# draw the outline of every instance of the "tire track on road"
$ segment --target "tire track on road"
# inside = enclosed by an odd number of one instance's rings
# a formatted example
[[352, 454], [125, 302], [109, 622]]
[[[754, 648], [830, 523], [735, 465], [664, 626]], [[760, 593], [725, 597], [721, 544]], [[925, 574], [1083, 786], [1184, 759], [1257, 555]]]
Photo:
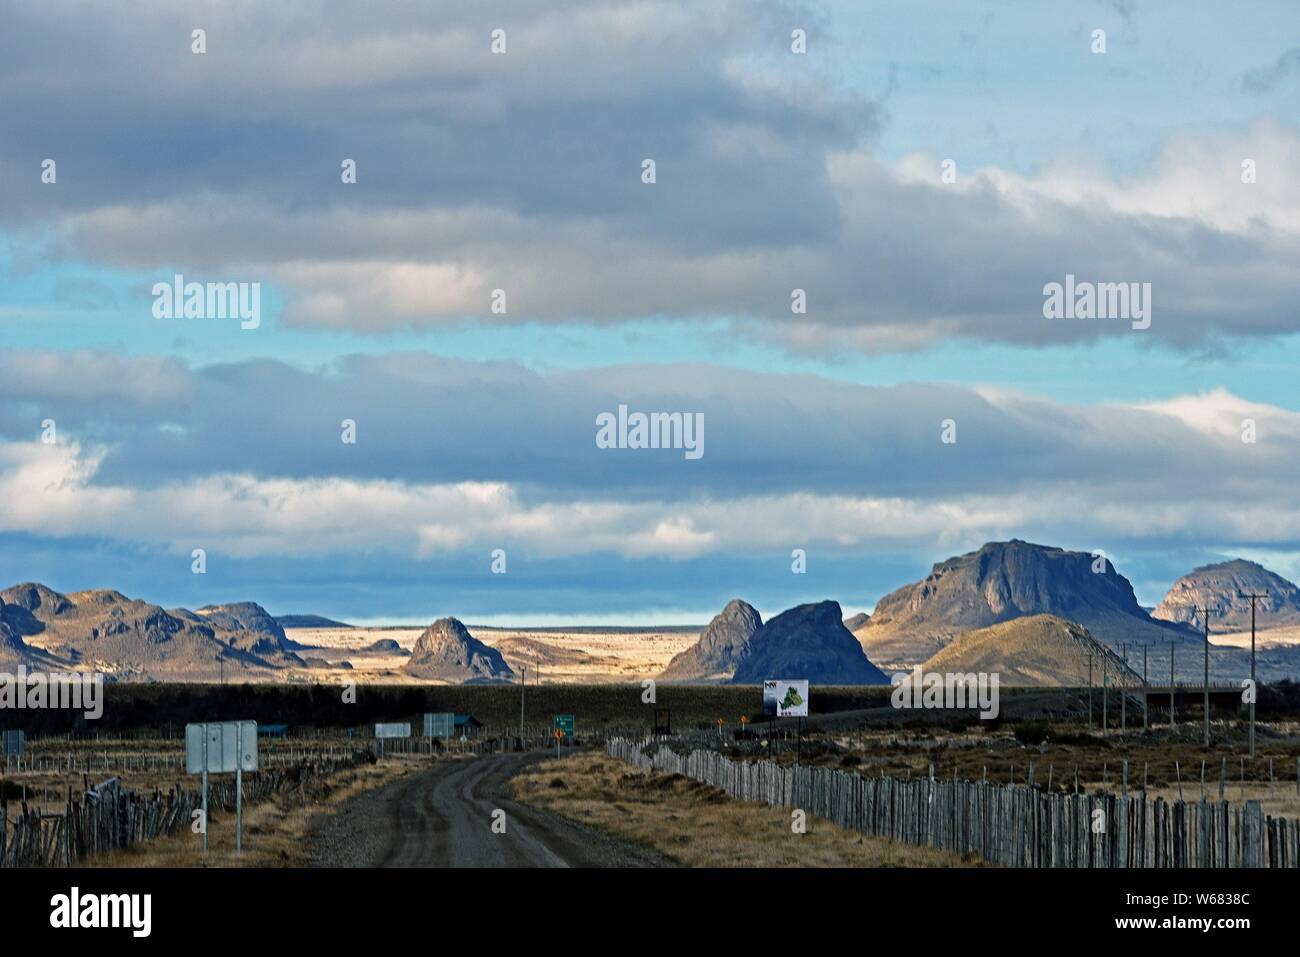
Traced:
[[[659, 856], [537, 808], [520, 804], [509, 797], [509, 781], [531, 764], [546, 757], [533, 753], [488, 755], [466, 760], [449, 760], [349, 800], [338, 812], [313, 826], [314, 858], [318, 866], [407, 867], [632, 867], [663, 866], [669, 862]], [[493, 811], [505, 811], [505, 833], [493, 832]]]

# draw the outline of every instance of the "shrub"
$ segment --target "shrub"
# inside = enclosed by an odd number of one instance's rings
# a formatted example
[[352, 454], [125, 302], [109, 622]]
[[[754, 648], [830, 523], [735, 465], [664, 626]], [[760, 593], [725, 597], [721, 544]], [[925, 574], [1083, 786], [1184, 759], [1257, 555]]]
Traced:
[[1029, 721], [1017, 724], [1014, 728], [1014, 735], [1017, 741], [1024, 745], [1039, 745], [1051, 737], [1052, 729], [1046, 721]]

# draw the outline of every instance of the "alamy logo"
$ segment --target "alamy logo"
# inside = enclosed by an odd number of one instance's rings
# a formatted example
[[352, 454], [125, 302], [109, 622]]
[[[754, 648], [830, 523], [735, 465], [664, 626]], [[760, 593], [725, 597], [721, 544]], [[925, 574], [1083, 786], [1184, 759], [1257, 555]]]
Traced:
[[156, 282], [151, 291], [154, 298], [152, 312], [154, 317], [160, 319], [239, 319], [241, 330], [257, 329], [260, 325], [260, 282], [186, 282], [183, 275], [176, 273], [172, 283]]
[[82, 894], [75, 885], [68, 894], [56, 894], [51, 899], [50, 927], [58, 929], [97, 928], [130, 928], [135, 938], [148, 938], [151, 932], [151, 894]]
[[1049, 319], [1114, 319], [1131, 321], [1132, 329], [1145, 330], [1151, 326], [1152, 294], [1151, 283], [1113, 283], [1076, 282], [1074, 274], [1067, 274], [1064, 284], [1055, 282], [1043, 286], [1044, 301], [1043, 316]]
[[894, 687], [891, 697], [891, 705], [897, 709], [954, 709], [980, 708], [980, 718], [988, 720], [996, 718], [1000, 711], [1000, 673], [924, 673], [922, 667], [917, 664], [910, 673], [901, 672], [891, 675], [891, 683]]
[[627, 405], [619, 404], [617, 413], [603, 412], [597, 415], [596, 446], [602, 449], [683, 449], [687, 460], [700, 459], [704, 453], [704, 416], [702, 412], [673, 412], [629, 413]]
[[17, 674], [0, 671], [0, 710], [42, 710], [47, 709], [80, 710], [87, 720], [97, 720], [103, 715], [103, 675], [98, 673], [52, 673], [28, 672], [25, 665], [18, 665]]

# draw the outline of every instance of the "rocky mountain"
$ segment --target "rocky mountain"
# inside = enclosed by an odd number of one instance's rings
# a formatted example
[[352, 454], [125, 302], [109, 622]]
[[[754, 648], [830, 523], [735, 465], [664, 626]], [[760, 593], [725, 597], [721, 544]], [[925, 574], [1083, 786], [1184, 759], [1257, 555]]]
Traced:
[[217, 636], [233, 647], [267, 658], [274, 656], [281, 665], [301, 663], [294, 653], [304, 647], [288, 639], [282, 626], [258, 604], [251, 602], [241, 602], [226, 604], [203, 606], [194, 613], [209, 624], [217, 631]]
[[889, 678], [870, 662], [860, 645], [844, 625], [841, 608], [836, 601], [824, 601], [798, 606], [779, 614], [760, 627], [748, 642], [748, 651], [739, 663], [731, 682], [737, 684], [757, 684], [772, 678], [805, 678], [817, 684], [889, 684]]
[[750, 640], [762, 625], [761, 616], [751, 605], [739, 599], [734, 599], [711, 621], [701, 634], [697, 643], [674, 657], [660, 677], [666, 681], [697, 681], [724, 680], [732, 676], [748, 649]]
[[844, 619], [844, 624], [847, 629], [851, 631], [855, 631], [859, 628], [867, 624], [871, 616], [866, 613], [859, 613]]
[[90, 590], [63, 595], [37, 583], [24, 583], [0, 592], [0, 619], [30, 647], [80, 669], [90, 668], [121, 677], [156, 680], [212, 680], [224, 672], [232, 676], [269, 669], [273, 665], [261, 656], [239, 647], [239, 634], [220, 631], [202, 617], [184, 610], [172, 612], [146, 602], [130, 599], [114, 590]]
[[4, 621], [4, 602], [0, 599], [0, 671], [10, 672], [19, 665], [26, 665], [30, 667], [48, 666], [58, 664], [53, 658], [35, 649], [30, 648], [19, 633]]
[[925, 661], [962, 633], [1025, 616], [1048, 614], [1083, 625], [1093, 636], [1115, 648], [1122, 642], [1149, 643], [1197, 640], [1194, 632], [1184, 626], [1153, 619], [1138, 605], [1131, 584], [1108, 561], [1088, 554], [1014, 540], [987, 544], [976, 551], [937, 563], [925, 579], [899, 589], [879, 601], [870, 620], [854, 633], [874, 660], [898, 665]]
[[412, 677], [458, 682], [488, 682], [513, 680], [514, 673], [500, 653], [472, 636], [459, 620], [449, 617], [435, 622], [421, 634], [415, 645], [410, 659], [401, 669]]
[[[1246, 594], [1268, 594], [1256, 602], [1257, 629], [1300, 625], [1300, 587], [1257, 563], [1242, 559], [1233, 560], [1199, 567], [1178, 579], [1153, 612], [1153, 617], [1173, 622], [1192, 623], [1194, 615], [1192, 607], [1210, 607], [1210, 633], [1248, 631], [1251, 623], [1251, 603]], [[1196, 627], [1203, 627], [1202, 619], [1196, 615]]]
[[312, 614], [281, 615], [274, 618], [277, 624], [286, 629], [302, 629], [306, 628], [325, 629], [337, 629], [352, 628], [350, 624], [337, 621], [321, 616]]
[[1141, 685], [1141, 673], [1125, 665], [1121, 657], [1099, 642], [1082, 626], [1052, 615], [1036, 615], [1015, 619], [965, 633], [956, 638], [923, 664], [922, 671], [959, 674], [980, 673], [998, 673], [1000, 684], [1006, 686], [1082, 686], [1088, 684], [1090, 656], [1094, 684], [1100, 688], [1104, 669], [1112, 684]]
[[362, 649], [367, 652], [409, 655], [396, 640], [389, 638], [381, 638]]

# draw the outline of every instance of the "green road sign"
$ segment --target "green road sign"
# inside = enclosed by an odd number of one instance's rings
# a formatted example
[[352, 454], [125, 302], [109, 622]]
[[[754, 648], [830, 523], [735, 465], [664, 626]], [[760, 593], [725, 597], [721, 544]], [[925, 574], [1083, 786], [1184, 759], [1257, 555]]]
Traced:
[[554, 715], [554, 727], [564, 732], [565, 737], [572, 738], [574, 734], [575, 722], [575, 716], [571, 714]]

